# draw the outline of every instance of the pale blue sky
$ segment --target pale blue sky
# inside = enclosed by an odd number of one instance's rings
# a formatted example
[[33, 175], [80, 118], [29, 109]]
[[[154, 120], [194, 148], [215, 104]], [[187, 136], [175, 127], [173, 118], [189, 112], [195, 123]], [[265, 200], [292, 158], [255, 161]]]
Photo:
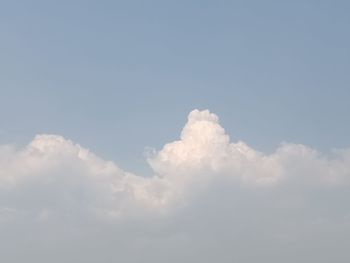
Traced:
[[120, 1], [0, 1], [0, 8], [0, 143], [26, 144], [36, 133], [60, 134], [81, 144], [107, 159], [113, 159], [125, 169], [138, 172], [146, 168], [142, 154], [146, 146], [159, 148], [165, 143], [177, 138], [189, 111], [195, 108], [208, 109], [217, 114], [232, 140], [241, 139], [259, 150], [270, 152], [283, 141], [303, 143], [324, 151], [350, 146], [350, 87], [350, 51], [350, 21], [348, 1]]
[[[255, 1], [190, 1], [44, 0], [0, 0], [0, 262], [19, 263], [91, 262], [112, 263], [214, 262], [275, 263], [350, 263], [349, 249], [350, 225], [350, 86], [350, 1], [329, 0]], [[156, 148], [148, 166], [144, 153], [146, 147]], [[83, 149], [59, 136], [41, 135], [32, 140], [36, 134], [56, 134], [81, 145]], [[229, 144], [223, 126], [233, 142], [240, 140], [246, 143]], [[185, 124], [184, 136], [180, 142], [175, 142]], [[346, 150], [328, 154], [334, 147]], [[2, 144], [18, 145], [15, 150]], [[256, 151], [275, 154], [261, 154]]]

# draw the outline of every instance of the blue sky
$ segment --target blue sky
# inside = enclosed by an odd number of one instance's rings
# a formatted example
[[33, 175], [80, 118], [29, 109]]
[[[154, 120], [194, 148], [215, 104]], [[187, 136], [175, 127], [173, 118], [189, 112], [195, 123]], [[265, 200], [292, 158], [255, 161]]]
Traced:
[[116, 161], [130, 168], [144, 167], [143, 156], [144, 146], [159, 147], [167, 141], [176, 139], [188, 113], [194, 108], [209, 109], [219, 115], [224, 126], [233, 139], [242, 139], [260, 150], [269, 152], [275, 149], [281, 141], [301, 142], [323, 150], [344, 147], [350, 145], [349, 103], [350, 95], [348, 71], [350, 67], [349, 50], [349, 2], [343, 1], [108, 1], [2, 1], [0, 15], [1, 78], [0, 117], [2, 121], [0, 137], [2, 142], [26, 142], [37, 133], [57, 133], [79, 141], [105, 157]]
[[[350, 26], [350, 1], [181, 1], [65, 1], [3, 1], [0, 6], [0, 262], [113, 262], [117, 260], [128, 263], [193, 262], [257, 262], [350, 263], [348, 250], [350, 222], [349, 198], [350, 180], [350, 73]], [[154, 149], [148, 157], [144, 156], [149, 146]]]

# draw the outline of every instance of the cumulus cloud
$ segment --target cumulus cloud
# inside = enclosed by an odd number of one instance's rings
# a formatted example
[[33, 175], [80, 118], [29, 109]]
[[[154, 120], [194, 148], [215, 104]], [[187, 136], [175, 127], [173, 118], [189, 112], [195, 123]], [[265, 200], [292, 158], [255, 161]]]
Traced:
[[350, 235], [350, 209], [349, 205], [350, 149], [338, 150], [326, 155], [303, 145], [284, 143], [272, 154], [266, 154], [256, 151], [243, 142], [232, 142], [219, 123], [218, 117], [208, 111], [195, 110], [190, 113], [179, 140], [165, 145], [161, 150], [149, 156], [148, 161], [155, 174], [151, 177], [145, 177], [124, 171], [113, 162], [104, 160], [77, 144], [58, 135], [38, 135], [22, 150], [8, 145], [0, 146], [0, 244], [2, 251], [0, 255], [7, 262], [169, 262], [348, 262], [350, 258], [346, 248]]

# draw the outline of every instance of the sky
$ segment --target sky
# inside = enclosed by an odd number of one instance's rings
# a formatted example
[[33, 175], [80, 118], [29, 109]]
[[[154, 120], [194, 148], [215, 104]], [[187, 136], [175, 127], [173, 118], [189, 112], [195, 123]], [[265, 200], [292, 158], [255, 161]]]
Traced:
[[350, 73], [349, 1], [206, 1], [38, 1], [0, 0], [0, 261], [20, 262], [178, 262], [350, 262], [347, 246], [350, 235], [349, 186], [350, 180]]

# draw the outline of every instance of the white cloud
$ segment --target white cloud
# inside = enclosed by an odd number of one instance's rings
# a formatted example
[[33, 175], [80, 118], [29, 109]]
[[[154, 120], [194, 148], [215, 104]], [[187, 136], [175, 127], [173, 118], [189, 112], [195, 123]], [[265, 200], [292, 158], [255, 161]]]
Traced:
[[187, 123], [182, 131], [180, 140], [165, 145], [163, 149], [147, 159], [154, 172], [154, 177], [142, 177], [124, 171], [111, 161], [105, 161], [79, 145], [56, 135], [39, 135], [23, 149], [16, 149], [11, 146], [0, 146], [0, 242], [5, 262], [19, 262], [28, 257], [32, 262], [75, 262], [79, 261], [90, 262], [180, 262], [232, 262], [236, 260], [240, 262], [349, 262], [345, 244], [350, 234], [349, 188], [350, 168], [350, 149], [335, 151], [332, 156], [326, 156], [306, 146], [284, 143], [273, 154], [267, 155], [253, 149], [243, 142], [230, 143], [230, 139], [219, 123], [218, 117], [208, 111], [194, 110], [189, 114]]

